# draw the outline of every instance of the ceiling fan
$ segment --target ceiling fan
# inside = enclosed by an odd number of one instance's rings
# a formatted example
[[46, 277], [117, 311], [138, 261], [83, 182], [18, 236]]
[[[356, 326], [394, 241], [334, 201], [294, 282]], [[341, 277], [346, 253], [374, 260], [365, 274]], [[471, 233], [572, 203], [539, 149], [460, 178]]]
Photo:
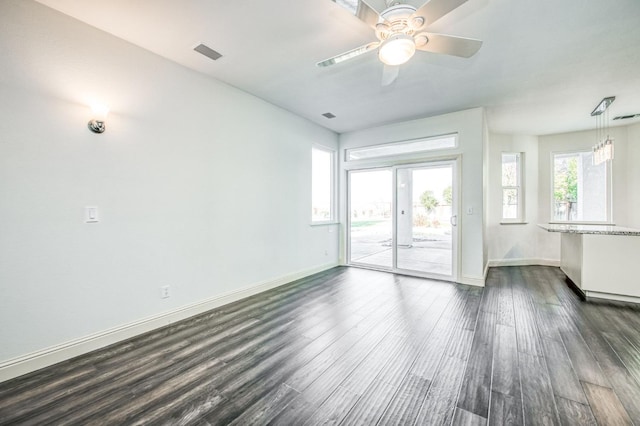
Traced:
[[423, 29], [466, 2], [468, 0], [430, 0], [418, 9], [411, 5], [401, 3], [396, 0], [386, 0], [387, 8], [380, 13], [377, 12], [363, 0], [332, 0], [353, 14], [375, 30], [375, 34], [378, 40], [317, 63], [317, 67], [327, 67], [353, 58], [363, 54], [377, 49], [379, 60], [385, 64], [383, 75], [383, 85], [391, 84], [396, 78], [398, 74], [398, 66], [407, 62], [417, 50], [450, 55], [467, 58], [473, 56], [480, 48], [482, 44], [481, 40], [472, 39], [427, 32]]

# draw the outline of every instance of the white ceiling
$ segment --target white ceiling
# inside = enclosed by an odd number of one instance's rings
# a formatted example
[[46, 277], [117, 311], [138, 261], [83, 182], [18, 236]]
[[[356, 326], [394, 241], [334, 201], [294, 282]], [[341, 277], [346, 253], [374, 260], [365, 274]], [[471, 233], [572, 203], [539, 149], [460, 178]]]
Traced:
[[[595, 122], [589, 113], [604, 96], [618, 97], [610, 108], [610, 116], [640, 113], [640, 0], [470, 0], [429, 27], [429, 31], [485, 40], [483, 46], [473, 58], [465, 59], [421, 52], [401, 68], [397, 81], [389, 87], [381, 87], [382, 65], [373, 53], [324, 69], [316, 68], [315, 63], [376, 39], [371, 29], [330, 0], [82, 0], [37, 0], [42, 3], [185, 66], [216, 78], [340, 133], [388, 123], [482, 106], [487, 108], [489, 127], [493, 132], [537, 135], [595, 128]], [[224, 54], [215, 62], [191, 50], [201, 42]], [[384, 0], [370, 0], [370, 5], [380, 11], [384, 8]], [[320, 114], [331, 111], [337, 118], [327, 119]], [[421, 0], [407, 0], [415, 6], [421, 6]], [[626, 125], [640, 120], [634, 119], [618, 122]]]

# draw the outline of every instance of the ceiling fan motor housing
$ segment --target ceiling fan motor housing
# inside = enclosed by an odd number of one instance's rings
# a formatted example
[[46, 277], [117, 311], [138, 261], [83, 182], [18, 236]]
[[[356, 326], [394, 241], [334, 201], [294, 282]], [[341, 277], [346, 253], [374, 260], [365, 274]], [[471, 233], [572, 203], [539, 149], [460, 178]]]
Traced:
[[416, 8], [410, 5], [404, 4], [400, 4], [389, 7], [380, 13], [380, 17], [384, 20], [394, 24], [394, 21], [403, 20], [406, 22], [411, 15], [416, 11]]
[[416, 30], [422, 27], [425, 21], [423, 17], [415, 16], [416, 8], [410, 5], [404, 4], [398, 4], [385, 9], [380, 15], [380, 21], [376, 27], [376, 35], [380, 41], [384, 41], [393, 35], [400, 34], [413, 35]]

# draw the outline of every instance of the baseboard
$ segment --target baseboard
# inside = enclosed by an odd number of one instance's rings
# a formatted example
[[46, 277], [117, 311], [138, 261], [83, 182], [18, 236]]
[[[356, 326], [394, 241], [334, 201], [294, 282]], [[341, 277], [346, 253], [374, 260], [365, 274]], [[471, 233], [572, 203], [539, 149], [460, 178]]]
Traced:
[[567, 276], [566, 272], [563, 271], [566, 277], [565, 280], [568, 286], [584, 301], [593, 301], [593, 302], [605, 300], [610, 301], [623, 302], [635, 304], [640, 304], [640, 297], [634, 296], [614, 294], [614, 293], [599, 292], [595, 291], [581, 289], [572, 279]]
[[640, 298], [633, 296], [621, 295], [609, 293], [590, 291], [591, 290], [586, 290], [582, 292], [584, 292], [587, 300], [600, 299], [611, 300], [621, 302], [628, 302], [636, 304], [640, 304]]
[[497, 259], [489, 260], [485, 266], [483, 276], [482, 278], [478, 277], [471, 277], [463, 276], [457, 281], [463, 284], [478, 286], [485, 286], [485, 284], [488, 273], [490, 267], [511, 266], [547, 266], [560, 267], [560, 260], [533, 258], [519, 258], [517, 259]]
[[461, 284], [483, 287], [485, 286], [485, 278], [483, 277], [474, 277], [462, 276], [458, 278], [457, 282]]
[[495, 259], [489, 260], [488, 265], [489, 267], [512, 266], [547, 266], [560, 267], [560, 260], [549, 259], [535, 258], [518, 258], [516, 259]]
[[286, 275], [278, 278], [257, 283], [247, 287], [215, 296], [209, 299], [183, 306], [173, 310], [89, 335], [5, 361], [0, 362], [0, 382], [8, 380], [110, 345], [199, 314], [210, 310], [277, 287], [308, 276], [336, 267], [338, 263], [331, 263]]

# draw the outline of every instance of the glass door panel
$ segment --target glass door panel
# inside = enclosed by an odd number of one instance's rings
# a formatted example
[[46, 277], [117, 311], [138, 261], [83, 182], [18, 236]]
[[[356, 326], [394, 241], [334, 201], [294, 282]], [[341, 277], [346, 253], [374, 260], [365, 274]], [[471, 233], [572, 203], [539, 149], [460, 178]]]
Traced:
[[454, 236], [455, 232], [454, 183], [454, 163], [442, 163], [426, 166], [397, 168], [396, 220], [397, 240], [396, 269], [429, 274], [454, 278]]
[[392, 217], [393, 185], [393, 175], [391, 169], [349, 171], [349, 263], [387, 269], [393, 269], [393, 221]]

